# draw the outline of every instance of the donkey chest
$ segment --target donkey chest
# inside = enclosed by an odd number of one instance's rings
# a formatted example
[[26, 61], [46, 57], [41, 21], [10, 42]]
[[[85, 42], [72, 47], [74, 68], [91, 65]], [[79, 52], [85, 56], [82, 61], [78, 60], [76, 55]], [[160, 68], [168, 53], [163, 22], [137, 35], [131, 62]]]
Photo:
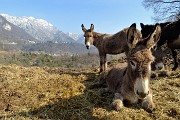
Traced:
[[128, 100], [131, 104], [136, 103], [138, 102], [138, 98], [137, 97], [134, 93], [134, 91], [129, 90], [131, 91], [126, 91], [122, 90], [122, 91], [124, 94], [123, 93], [124, 100]]
[[125, 96], [125, 100], [127, 100], [131, 103], [134, 104], [132, 103], [137, 103], [138, 101], [138, 99], [136, 95], [132, 93], [133, 94], [129, 94]]

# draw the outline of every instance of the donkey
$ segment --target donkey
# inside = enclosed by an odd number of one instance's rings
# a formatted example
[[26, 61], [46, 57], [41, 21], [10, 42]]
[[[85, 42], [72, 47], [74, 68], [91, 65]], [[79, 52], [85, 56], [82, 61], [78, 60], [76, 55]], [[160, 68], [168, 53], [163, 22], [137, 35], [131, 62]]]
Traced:
[[[179, 20], [171, 23], [172, 22], [160, 23], [160, 25], [162, 29], [162, 31], [160, 39], [157, 44], [157, 48], [160, 49], [161, 46], [167, 42], [167, 47], [171, 49], [172, 54], [174, 61], [174, 68], [173, 66], [172, 70], [176, 70], [178, 66], [177, 53], [175, 50], [176, 49], [180, 49], [180, 18]], [[142, 23], [140, 23], [142, 36], [144, 38], [148, 36], [150, 34], [153, 29], [154, 25], [145, 25]]]
[[[126, 56], [129, 50], [128, 47], [126, 40], [127, 38], [127, 34], [128, 28], [126, 28], [120, 31], [115, 34], [112, 35], [108, 34], [103, 34], [92, 31], [94, 30], [94, 26], [92, 23], [90, 29], [87, 30], [84, 26], [83, 23], [81, 26], [84, 33], [85, 40], [85, 44], [88, 50], [90, 47], [90, 45], [94, 45], [98, 50], [100, 58], [100, 74], [103, 71], [105, 71], [107, 67], [107, 54], [119, 54], [125, 52]], [[134, 31], [136, 35], [134, 39], [139, 39], [141, 36], [140, 30], [134, 29]]]
[[123, 101], [126, 100], [131, 104], [140, 102], [141, 100], [141, 104], [142, 108], [143, 108], [149, 112], [151, 112], [155, 107], [155, 106], [152, 99], [152, 91], [149, 87], [150, 76], [151, 72], [151, 64], [154, 60], [154, 56], [152, 54], [151, 48], [153, 48], [159, 40], [161, 31], [161, 27], [157, 24], [154, 29], [152, 33], [146, 38], [137, 41], [136, 37], [132, 29], [136, 29], [136, 23], [132, 24], [128, 30], [127, 34], [127, 38], [128, 48], [130, 49], [127, 55], [127, 63], [122, 64], [118, 64], [108, 71], [106, 77], [104, 78], [106, 82], [108, 87], [104, 89], [100, 92], [113, 92], [114, 94], [114, 98], [112, 103], [115, 110], [119, 111], [123, 106]]
[[163, 58], [165, 55], [164, 51], [160, 48], [158, 49], [153, 49], [155, 48], [151, 49], [152, 53], [155, 58], [155, 59], [151, 65], [152, 71], [159, 70], [161, 70], [165, 67], [163, 62]]

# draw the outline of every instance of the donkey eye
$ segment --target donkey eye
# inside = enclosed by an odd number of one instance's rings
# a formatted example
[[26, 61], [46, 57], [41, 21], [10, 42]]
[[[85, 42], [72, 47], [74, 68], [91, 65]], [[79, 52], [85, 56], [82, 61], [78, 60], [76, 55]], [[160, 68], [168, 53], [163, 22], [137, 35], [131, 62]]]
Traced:
[[130, 61], [131, 65], [135, 66], [135, 63], [132, 61]]
[[142, 73], [142, 74], [146, 74], [147, 72], [147, 70], [143, 70]]
[[136, 66], [136, 62], [132, 61], [130, 61], [131, 66], [134, 70]]

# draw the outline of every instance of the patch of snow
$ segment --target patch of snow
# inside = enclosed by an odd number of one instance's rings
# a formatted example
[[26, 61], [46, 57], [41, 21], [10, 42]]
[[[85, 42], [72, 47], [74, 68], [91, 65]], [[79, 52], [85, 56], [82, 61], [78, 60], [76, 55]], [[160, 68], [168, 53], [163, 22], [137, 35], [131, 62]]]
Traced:
[[3, 25], [3, 28], [8, 31], [11, 31], [11, 26], [7, 23]]

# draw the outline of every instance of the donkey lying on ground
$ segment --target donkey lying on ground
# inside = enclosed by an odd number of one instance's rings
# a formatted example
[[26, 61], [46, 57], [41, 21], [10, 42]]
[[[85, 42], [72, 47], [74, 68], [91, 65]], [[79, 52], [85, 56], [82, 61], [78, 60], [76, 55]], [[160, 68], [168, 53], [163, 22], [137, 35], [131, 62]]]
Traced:
[[[112, 35], [108, 34], [103, 34], [92, 31], [94, 30], [94, 26], [92, 23], [90, 29], [87, 30], [82, 23], [82, 26], [81, 26], [84, 33], [85, 40], [85, 44], [88, 50], [91, 44], [92, 45], [93, 45], [98, 49], [100, 58], [100, 72], [105, 71], [107, 67], [107, 59], [106, 55], [109, 54], [119, 54], [125, 52], [126, 56], [128, 52], [129, 51], [126, 40], [127, 38], [127, 34], [128, 28], [124, 29], [121, 31], [117, 33]], [[134, 39], [139, 39], [141, 36], [141, 34], [139, 30], [135, 29], [134, 31], [136, 35]]]
[[[157, 46], [158, 50], [161, 46], [167, 42], [167, 47], [171, 49], [172, 55], [174, 59], [174, 68], [173, 66], [172, 70], [176, 70], [178, 66], [177, 53], [175, 50], [176, 49], [180, 49], [180, 18], [178, 21], [174, 22], [170, 23], [172, 22], [160, 23], [160, 24], [162, 31], [160, 39], [157, 44]], [[141, 27], [142, 31], [141, 29], [142, 37], [144, 38], [148, 36], [150, 34], [153, 29], [154, 25], [145, 25], [142, 23], [140, 23]]]
[[[149, 89], [149, 85], [151, 70], [151, 64], [154, 60], [154, 56], [152, 54], [151, 48], [155, 46], [160, 37], [161, 29], [159, 25], [156, 25], [156, 26], [152, 33], [146, 38], [142, 40], [137, 40], [135, 35], [133, 31], [136, 27], [135, 23], [130, 26], [130, 27], [127, 34], [127, 40], [128, 46], [130, 50], [128, 53], [127, 58], [127, 63], [122, 66], [122, 63], [120, 66], [118, 65], [109, 70], [105, 79], [108, 86], [108, 88], [103, 89], [103, 92], [113, 92], [115, 96], [112, 103], [116, 110], [120, 110], [123, 106], [123, 100], [127, 100], [131, 103], [137, 103], [139, 99], [140, 101], [141, 99], [141, 107], [150, 112], [153, 110], [155, 106], [152, 99], [152, 92], [150, 88]], [[102, 72], [105, 73], [107, 72]]]

